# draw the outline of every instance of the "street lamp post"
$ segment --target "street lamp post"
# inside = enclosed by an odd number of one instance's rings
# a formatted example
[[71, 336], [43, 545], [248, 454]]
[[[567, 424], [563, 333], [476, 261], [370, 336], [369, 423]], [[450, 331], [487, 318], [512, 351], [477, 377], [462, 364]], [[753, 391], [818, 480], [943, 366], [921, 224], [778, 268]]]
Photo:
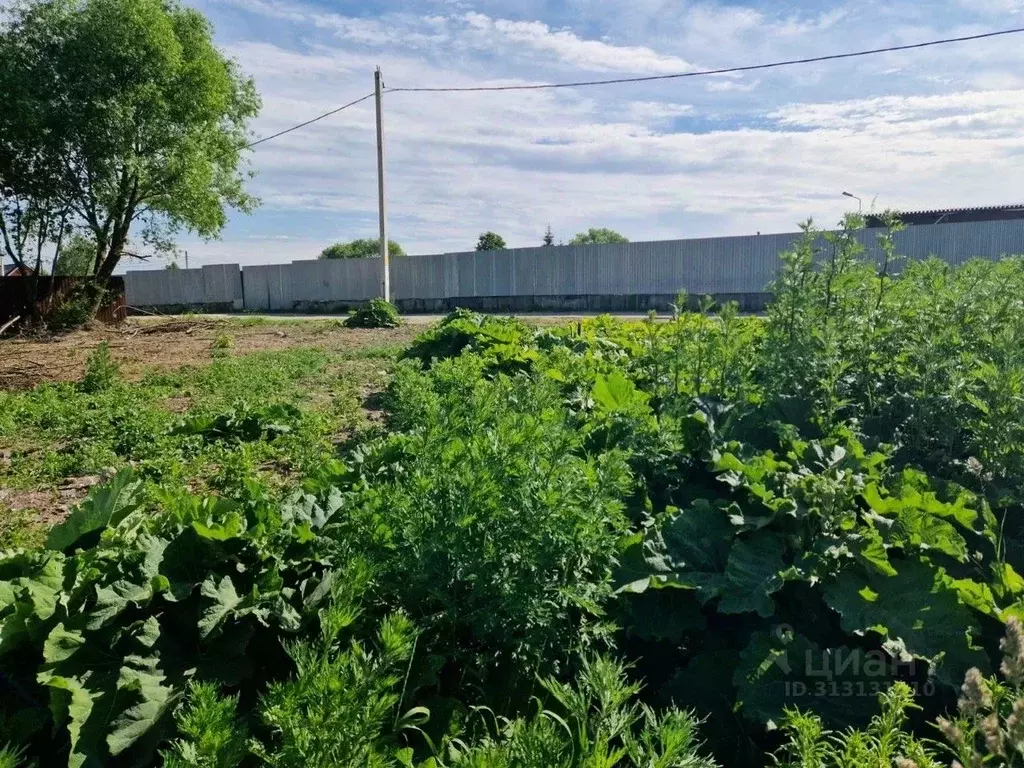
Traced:
[[861, 198], [845, 190], [842, 194], [843, 196], [855, 199], [858, 203], [858, 214], [862, 213], [863, 207]]

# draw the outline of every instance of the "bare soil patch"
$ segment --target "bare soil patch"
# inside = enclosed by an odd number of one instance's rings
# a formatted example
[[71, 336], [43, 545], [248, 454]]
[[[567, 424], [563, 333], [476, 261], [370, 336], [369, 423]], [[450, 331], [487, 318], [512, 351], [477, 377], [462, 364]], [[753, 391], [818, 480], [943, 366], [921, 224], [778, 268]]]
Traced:
[[35, 513], [34, 517], [38, 524], [47, 528], [62, 522], [67, 518], [73, 508], [86, 497], [90, 488], [103, 480], [100, 476], [87, 476], [76, 478], [68, 478], [61, 487], [41, 490], [27, 490], [0, 488], [0, 510], [5, 509], [13, 511], [29, 510]]
[[81, 378], [88, 355], [102, 342], [107, 342], [112, 356], [121, 366], [122, 375], [129, 380], [137, 380], [149, 371], [169, 371], [188, 365], [208, 364], [212, 359], [213, 344], [220, 335], [230, 335], [233, 355], [304, 347], [320, 347], [330, 351], [349, 352], [372, 347], [407, 344], [423, 330], [423, 326], [407, 325], [394, 329], [348, 329], [333, 321], [286, 321], [255, 324], [225, 319], [133, 319], [116, 326], [100, 325], [66, 334], [42, 337], [17, 337], [0, 339], [0, 389], [14, 390], [27, 389], [43, 382], [75, 381]]

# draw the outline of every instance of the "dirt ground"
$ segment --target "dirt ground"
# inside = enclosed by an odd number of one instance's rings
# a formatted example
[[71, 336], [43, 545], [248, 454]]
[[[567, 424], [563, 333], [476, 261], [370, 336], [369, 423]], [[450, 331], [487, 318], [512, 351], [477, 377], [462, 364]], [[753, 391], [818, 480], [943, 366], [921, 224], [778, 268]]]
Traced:
[[27, 389], [46, 381], [75, 381], [81, 378], [87, 356], [102, 342], [107, 342], [112, 356], [121, 366], [122, 374], [129, 380], [141, 378], [146, 372], [173, 370], [189, 364], [208, 364], [217, 338], [229, 336], [232, 354], [245, 354], [264, 350], [273, 351], [299, 347], [320, 347], [328, 351], [356, 353], [365, 348], [407, 344], [425, 329], [423, 325], [408, 324], [396, 329], [346, 329], [334, 320], [265, 320], [189, 317], [185, 318], [132, 318], [117, 326], [98, 325], [63, 335], [42, 337], [24, 336], [0, 339], [0, 389], [13, 390]]
[[48, 528], [65, 520], [73, 507], [80, 503], [87, 495], [90, 488], [104, 480], [102, 476], [85, 476], [77, 478], [69, 478], [58, 488], [31, 490], [0, 488], [0, 507], [16, 512], [22, 510], [33, 510], [33, 523]]
[[[359, 358], [362, 349], [406, 346], [427, 327], [423, 323], [408, 324], [396, 329], [345, 329], [337, 319], [324, 319], [175, 317], [171, 318], [133, 318], [115, 326], [99, 324], [67, 334], [43, 336], [5, 334], [0, 340], [0, 390], [14, 391], [29, 389], [43, 382], [80, 381], [88, 355], [105, 341], [125, 380], [135, 381], [152, 371], [172, 371], [188, 365], [202, 366], [212, 363], [220, 346], [229, 346], [232, 357], [262, 351], [281, 351], [293, 348], [320, 348], [329, 352], [353, 355], [352, 359], [342, 360], [335, 365], [362, 383], [363, 396], [368, 399], [380, 376], [377, 363]], [[0, 519], [0, 539], [4, 539], [4, 528], [28, 522], [32, 530], [44, 530], [66, 518], [70, 510], [84, 498], [91, 487], [104, 479], [100, 476], [68, 477], [52, 488], [0, 488], [0, 507], [9, 519]], [[166, 403], [170, 411], [183, 414], [191, 406], [189, 397], [177, 397]], [[0, 446], [0, 471], [11, 461], [11, 448]], [[381, 415], [368, 408], [367, 419], [376, 420]], [[17, 517], [23, 510], [27, 516]]]

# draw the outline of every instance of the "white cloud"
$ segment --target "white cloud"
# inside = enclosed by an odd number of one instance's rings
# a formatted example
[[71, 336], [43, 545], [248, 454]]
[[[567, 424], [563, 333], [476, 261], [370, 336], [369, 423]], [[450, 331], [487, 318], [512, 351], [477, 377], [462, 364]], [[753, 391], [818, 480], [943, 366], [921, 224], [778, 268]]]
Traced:
[[658, 124], [669, 121], [679, 117], [692, 114], [694, 110], [693, 105], [650, 101], [635, 101], [627, 103], [627, 115], [630, 122], [642, 124]]
[[757, 88], [761, 80], [753, 80], [745, 82], [734, 80], [725, 80], [717, 79], [707, 81], [705, 85], [707, 91], [715, 93], [733, 92], [738, 93], [747, 93]]
[[524, 22], [494, 19], [479, 13], [469, 13], [463, 17], [469, 28], [480, 35], [484, 44], [509, 44], [541, 53], [550, 54], [565, 63], [587, 71], [665, 74], [689, 71], [693, 66], [679, 57], [661, 54], [648, 47], [614, 45], [600, 40], [584, 39], [568, 30], [554, 30], [539, 21]]
[[[810, 214], [831, 223], [845, 209], [844, 188], [885, 206], [922, 207], [994, 203], [1024, 199], [1024, 95], [1011, 40], [993, 44], [757, 74], [759, 79], [723, 78], [580, 90], [458, 94], [388, 94], [385, 103], [392, 235], [414, 253], [465, 249], [483, 229], [499, 230], [513, 246], [535, 244], [549, 221], [562, 239], [590, 225], [612, 226], [637, 239], [789, 230]], [[300, 5], [259, 1], [258, 13], [281, 21], [300, 42], [283, 48], [263, 39], [232, 44], [230, 51], [256, 78], [266, 104], [256, 132], [268, 134], [370, 91], [373, 65], [382, 64], [388, 85], [477, 85], [585, 78], [594, 72], [659, 73], [684, 70], [692, 60], [711, 67], [939, 36], [939, 32], [905, 22], [918, 12], [903, 0], [829, 9], [817, 14], [772, 16], [750, 7], [637, 0], [631, 14], [653, 13], [662, 29], [644, 38], [587, 34], [553, 19], [513, 21], [491, 0], [486, 13], [435, 3], [423, 17], [407, 12], [357, 20]], [[373, 235], [376, 228], [376, 175], [372, 100], [259, 148], [255, 155], [260, 174], [252, 188], [266, 203], [251, 221], [237, 217], [222, 243], [199, 247], [204, 257], [270, 261], [312, 257], [331, 240]], [[616, 1], [590, 5], [595, 9], [624, 5]], [[215, 0], [221, 5], [254, 0]]]
[[960, 0], [960, 4], [966, 9], [970, 11], [993, 15], [1010, 14], [1017, 14], [1024, 13], [1024, 0]]
[[1019, 126], [1024, 124], [1024, 90], [994, 90], [990, 91], [973, 91], [924, 96], [890, 96], [864, 100], [811, 104], [791, 104], [772, 112], [768, 116], [787, 126], [840, 129], [864, 131], [869, 130], [879, 133], [965, 129], [970, 135], [964, 138], [981, 138], [985, 130]]
[[[274, 236], [261, 237], [253, 236], [227, 240], [206, 242], [195, 240], [183, 240], [180, 244], [181, 248], [189, 250], [189, 267], [194, 268], [206, 265], [235, 263], [252, 265], [259, 264], [279, 264], [316, 258], [322, 249], [329, 243], [319, 239], [297, 238], [284, 240]], [[164, 264], [136, 264], [128, 264], [128, 269], [166, 268]], [[184, 258], [178, 260], [179, 266], [184, 267]]]
[[[694, 114], [691, 105], [633, 101], [609, 113], [603, 101], [557, 93], [420, 95], [395, 93], [387, 102], [390, 201], [393, 231], [416, 252], [458, 249], [484, 228], [502, 231], [512, 244], [529, 244], [549, 219], [565, 232], [608, 222], [639, 238], [721, 233], [720, 223], [699, 225], [700, 217], [736, 219], [731, 231], [786, 229], [813, 212], [835, 219], [844, 206], [838, 192], [851, 187], [869, 197], [881, 192], [883, 204], [919, 205], [992, 202], [1024, 195], [1016, 168], [1024, 170], [1024, 94], [1010, 91], [791, 105], [764, 113], [766, 128], [727, 127], [707, 132], [654, 132], [663, 121]], [[270, 209], [315, 211], [352, 216], [369, 233], [375, 219], [373, 117], [368, 108], [345, 123], [296, 134], [261, 158], [260, 192]], [[952, 200], [945, 178], [960, 171], [965, 157], [993, 174], [968, 180]], [[675, 215], [681, 218], [677, 225], [657, 223]], [[290, 102], [281, 108], [293, 115], [300, 111]]]
[[556, 63], [592, 72], [611, 72], [665, 74], [692, 70], [693, 66], [681, 57], [661, 53], [647, 46], [617, 45], [601, 40], [584, 38], [567, 29], [555, 29], [540, 21], [518, 21], [493, 17], [477, 12], [449, 15], [415, 15], [408, 13], [394, 13], [374, 18], [354, 17], [336, 13], [327, 13], [296, 3], [279, 0], [213, 0], [219, 3], [284, 21], [307, 23], [317, 28], [327, 30], [351, 44], [373, 48], [398, 47], [402, 50], [417, 50], [445, 46], [454, 51], [482, 51], [522, 57], [525, 52]]

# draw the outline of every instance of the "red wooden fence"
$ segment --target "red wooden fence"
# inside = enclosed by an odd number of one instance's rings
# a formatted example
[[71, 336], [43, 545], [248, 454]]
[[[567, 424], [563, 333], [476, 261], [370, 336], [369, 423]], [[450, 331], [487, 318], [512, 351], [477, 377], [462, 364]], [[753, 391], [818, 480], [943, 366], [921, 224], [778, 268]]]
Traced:
[[[16, 316], [28, 317], [32, 315], [31, 301], [32, 277], [0, 277], [0, 324]], [[58, 277], [44, 276], [38, 278], [38, 295], [37, 304], [40, 314], [45, 317], [78, 289], [91, 282], [91, 278], [77, 277]], [[107, 285], [109, 299], [100, 309], [96, 317], [103, 322], [114, 323], [123, 320], [125, 315], [124, 280], [120, 277], [111, 277]]]

